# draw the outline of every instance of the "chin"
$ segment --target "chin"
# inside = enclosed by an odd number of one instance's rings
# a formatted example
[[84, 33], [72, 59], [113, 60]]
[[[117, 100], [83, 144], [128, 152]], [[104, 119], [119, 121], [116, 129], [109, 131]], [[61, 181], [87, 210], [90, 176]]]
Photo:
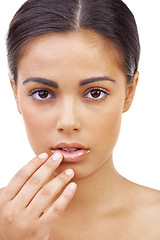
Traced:
[[80, 162], [75, 164], [71, 163], [64, 163], [62, 162], [59, 167], [54, 171], [56, 172], [54, 172], [56, 176], [60, 174], [63, 171], [69, 168], [71, 168], [74, 172], [75, 174], [71, 181], [85, 180], [86, 179], [90, 177], [96, 173], [96, 172], [99, 168], [96, 166], [94, 169], [92, 164], [92, 168], [91, 169], [91, 164], [86, 164], [86, 162], [80, 163]]

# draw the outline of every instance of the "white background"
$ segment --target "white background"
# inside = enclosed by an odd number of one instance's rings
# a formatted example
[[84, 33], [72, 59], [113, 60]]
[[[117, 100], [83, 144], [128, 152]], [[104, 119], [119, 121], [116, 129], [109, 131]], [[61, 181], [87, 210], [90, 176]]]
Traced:
[[[123, 115], [121, 134], [114, 152], [114, 160], [116, 168], [122, 175], [130, 180], [140, 184], [160, 190], [160, 103], [160, 19], [159, 8], [160, 10], [159, 0], [125, 0], [125, 2], [133, 12], [135, 16], [139, 30], [142, 51], [139, 68], [140, 74], [139, 82], [135, 98], [132, 107], [129, 112]], [[16, 107], [8, 78], [8, 73], [5, 46], [5, 37], [9, 23], [13, 15], [24, 1], [22, 0], [5, 0], [0, 6], [0, 21], [1, 25], [0, 32], [0, 71], [1, 75], [0, 88], [0, 140], [0, 187], [5, 186], [14, 174], [26, 163], [34, 157], [34, 155], [28, 143], [22, 118], [18, 113]]]

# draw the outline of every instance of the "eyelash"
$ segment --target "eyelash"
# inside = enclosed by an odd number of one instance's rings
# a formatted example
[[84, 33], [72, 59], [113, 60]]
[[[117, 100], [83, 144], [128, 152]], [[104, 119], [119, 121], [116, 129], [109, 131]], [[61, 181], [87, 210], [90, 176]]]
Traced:
[[[51, 100], [49, 99], [54, 99], [55, 97], [55, 96], [54, 92], [53, 92], [49, 90], [44, 88], [39, 88], [41, 89], [35, 89], [29, 93], [29, 97], [30, 95], [34, 100], [43, 102], [46, 101]], [[33, 95], [40, 93], [41, 92], [45, 92], [53, 96], [52, 97], [41, 99], [43, 98], [39, 99]]]
[[99, 92], [104, 94], [104, 96], [100, 98], [89, 98], [90, 101], [98, 101], [105, 100], [105, 98], [106, 98], [110, 95], [106, 89], [98, 87], [93, 87], [95, 88], [91, 88], [87, 89], [85, 95], [84, 93], [84, 98], [88, 98], [86, 97], [85, 96], [90, 93], [91, 95], [91, 92], [95, 90], [96, 91], [98, 92], [99, 90]]
[[[89, 99], [89, 101], [97, 101], [106, 100], [104, 99], [110, 95], [107, 91], [108, 90], [98, 87], [93, 87], [95, 88], [90, 88], [86, 90], [83, 96], [85, 99]], [[56, 98], [55, 93], [47, 89], [43, 88], [39, 89], [36, 89], [30, 92], [29, 95], [29, 96], [33, 97], [34, 100], [43, 102], [48, 101], [51, 99], [55, 99]], [[100, 93], [101, 94], [103, 93], [104, 94], [103, 97], [96, 97], [98, 98], [91, 97], [93, 98], [89, 97], [86, 97], [87, 93], [88, 94], [92, 95], [91, 94], [92, 91], [96, 91]], [[35, 98], [35, 94], [37, 94], [41, 92], [45, 92], [51, 95], [52, 95], [52, 97], [48, 97], [43, 99], [42, 97], [41, 100], [39, 95], [39, 100], [36, 96]]]

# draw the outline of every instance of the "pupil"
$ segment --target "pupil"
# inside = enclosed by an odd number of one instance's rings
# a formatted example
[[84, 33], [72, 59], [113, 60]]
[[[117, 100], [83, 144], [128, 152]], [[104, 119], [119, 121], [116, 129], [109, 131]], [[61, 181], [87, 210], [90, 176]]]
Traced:
[[47, 98], [48, 96], [48, 92], [46, 91], [40, 91], [39, 94], [40, 97], [43, 98]]
[[97, 98], [100, 96], [101, 92], [98, 90], [92, 90], [91, 93], [92, 97]]

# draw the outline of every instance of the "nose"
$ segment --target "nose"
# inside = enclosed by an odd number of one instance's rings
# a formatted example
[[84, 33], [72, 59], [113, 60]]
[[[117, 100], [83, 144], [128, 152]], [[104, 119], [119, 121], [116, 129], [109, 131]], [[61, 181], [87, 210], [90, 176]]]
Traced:
[[57, 124], [57, 129], [59, 132], [63, 132], [67, 134], [70, 134], [74, 132], [78, 132], [79, 131], [81, 127], [80, 120], [80, 114], [78, 104], [74, 99], [65, 99], [61, 105], [60, 107], [59, 105], [59, 111], [58, 109], [59, 114]]

